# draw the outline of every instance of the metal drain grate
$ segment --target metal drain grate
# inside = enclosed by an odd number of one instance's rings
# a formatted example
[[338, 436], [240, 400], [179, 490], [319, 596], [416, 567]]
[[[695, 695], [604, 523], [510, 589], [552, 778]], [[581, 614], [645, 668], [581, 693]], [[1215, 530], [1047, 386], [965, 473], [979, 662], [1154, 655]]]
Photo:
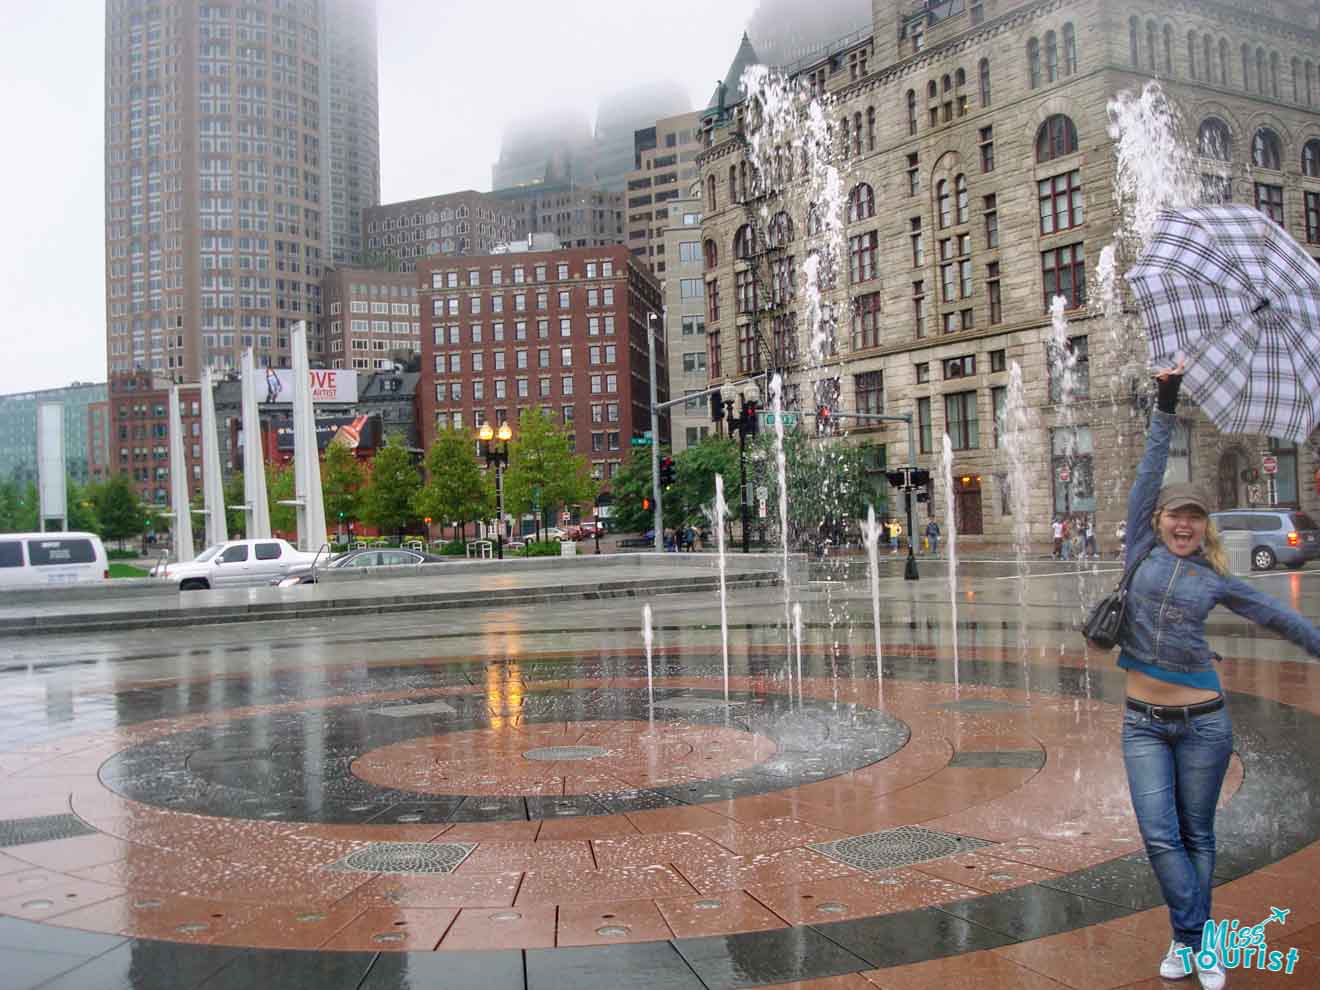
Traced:
[[573, 761], [588, 760], [608, 755], [608, 750], [599, 747], [589, 746], [551, 746], [526, 751], [523, 755], [526, 759], [538, 761]]
[[954, 855], [992, 844], [984, 840], [927, 829], [917, 826], [901, 826], [893, 829], [860, 835], [825, 843], [812, 844], [808, 847], [838, 862], [870, 872], [877, 872]]
[[436, 715], [451, 716], [457, 714], [457, 710], [447, 702], [436, 701], [427, 703], [397, 705], [369, 710], [371, 714], [394, 718], [403, 718]]
[[331, 864], [330, 869], [355, 872], [395, 874], [451, 874], [476, 847], [476, 843], [430, 843], [374, 842]]
[[948, 765], [951, 768], [1019, 768], [1038, 769], [1044, 766], [1045, 753], [1038, 749], [1018, 750], [974, 751], [957, 751]]
[[967, 713], [993, 713], [1026, 710], [1028, 706], [1024, 704], [1000, 701], [991, 699], [968, 699], [960, 701], [944, 703], [933, 706], [944, 710]]
[[96, 830], [71, 813], [55, 815], [16, 819], [0, 820], [0, 848], [53, 840], [96, 834]]

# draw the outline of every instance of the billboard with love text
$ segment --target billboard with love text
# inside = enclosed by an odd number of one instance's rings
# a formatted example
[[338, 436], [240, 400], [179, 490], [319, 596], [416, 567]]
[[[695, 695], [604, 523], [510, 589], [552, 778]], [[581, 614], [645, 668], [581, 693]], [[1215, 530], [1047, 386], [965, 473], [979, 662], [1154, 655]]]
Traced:
[[[358, 396], [357, 371], [348, 369], [311, 369], [308, 376], [314, 403], [356, 403]], [[292, 402], [295, 379], [292, 369], [268, 367], [258, 373], [255, 385], [258, 402], [264, 404], [286, 404]]]

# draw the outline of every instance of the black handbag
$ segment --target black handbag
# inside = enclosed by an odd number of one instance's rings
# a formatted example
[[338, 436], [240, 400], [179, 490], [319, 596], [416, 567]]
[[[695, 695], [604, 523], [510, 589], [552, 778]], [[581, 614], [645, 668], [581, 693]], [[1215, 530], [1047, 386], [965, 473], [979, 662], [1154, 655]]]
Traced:
[[1092, 610], [1082, 627], [1083, 637], [1099, 649], [1110, 650], [1118, 645], [1126, 610], [1126, 603], [1129, 586], [1136, 570], [1154, 548], [1154, 544], [1128, 567], [1115, 590], [1106, 595]]

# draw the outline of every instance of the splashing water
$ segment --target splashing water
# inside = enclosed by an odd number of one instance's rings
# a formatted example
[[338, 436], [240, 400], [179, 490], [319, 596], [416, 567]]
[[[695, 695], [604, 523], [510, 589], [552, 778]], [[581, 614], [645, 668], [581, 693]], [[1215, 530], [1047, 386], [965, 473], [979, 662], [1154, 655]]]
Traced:
[[[790, 606], [791, 598], [789, 555], [789, 526], [786, 459], [784, 447], [783, 400], [783, 382], [780, 374], [775, 374], [771, 382], [770, 389], [775, 422], [775, 454], [778, 477], [778, 506], [781, 530], [782, 554], [782, 576], [784, 599], [786, 636], [791, 636]], [[791, 646], [791, 640], [786, 646], [786, 658], [787, 648]]]
[[795, 602], [792, 609], [793, 621], [793, 629], [796, 646], [797, 680], [798, 686], [798, 701], [801, 706], [803, 686], [802, 679], [803, 675], [802, 668], [802, 645], [803, 639], [802, 608], [800, 602]]
[[946, 539], [948, 550], [948, 581], [951, 611], [951, 639], [953, 655], [954, 685], [956, 691], [959, 685], [958, 626], [957, 537], [952, 466], [953, 462], [953, 450], [950, 437], [945, 433], [942, 440], [942, 466], [944, 490], [946, 494]]
[[878, 546], [883, 526], [877, 521], [873, 505], [868, 505], [867, 518], [862, 525], [862, 534], [867, 556], [872, 605], [872, 614], [876, 656], [877, 680], [883, 695], [883, 647], [881, 630], [878, 561]]
[[647, 677], [648, 703], [651, 707], [653, 717], [653, 641], [652, 608], [651, 604], [644, 604], [643, 609], [643, 623], [642, 632], [646, 657]]
[[724, 700], [727, 706], [729, 695], [729, 667], [726, 543], [725, 525], [728, 509], [724, 494], [724, 480], [722, 475], [717, 474], [715, 480], [715, 498], [710, 514], [713, 518], [717, 541], [719, 583], [720, 593], [721, 639], [723, 670]]
[[1032, 424], [1020, 365], [1015, 361], [1010, 364], [1007, 391], [999, 425], [1002, 450], [1006, 460], [1006, 479], [1009, 501], [1013, 515], [1013, 546], [1018, 578], [1019, 632], [1019, 649], [1024, 665], [1029, 644], [1028, 622], [1026, 618], [1027, 600], [1028, 556], [1030, 549], [1030, 487], [1027, 463], [1027, 452], [1032, 430]]
[[1114, 140], [1117, 164], [1114, 184], [1116, 203], [1122, 218], [1119, 235], [1122, 240], [1135, 239], [1138, 245], [1147, 244], [1160, 211], [1197, 205], [1204, 197], [1200, 165], [1179, 137], [1181, 129], [1177, 115], [1157, 81], [1146, 84], [1138, 95], [1126, 90], [1108, 102], [1109, 136]]

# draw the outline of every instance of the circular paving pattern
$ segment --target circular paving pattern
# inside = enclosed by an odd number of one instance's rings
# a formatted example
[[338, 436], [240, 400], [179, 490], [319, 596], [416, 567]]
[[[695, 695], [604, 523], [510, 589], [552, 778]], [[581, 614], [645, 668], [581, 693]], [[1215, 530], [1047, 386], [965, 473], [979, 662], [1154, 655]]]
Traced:
[[905, 745], [910, 732], [899, 718], [860, 703], [735, 692], [729, 705], [711, 691], [665, 689], [652, 703], [646, 692], [623, 686], [606, 688], [522, 687], [510, 696], [473, 695], [469, 687], [411, 704], [382, 704], [394, 681], [411, 682], [415, 670], [375, 669], [371, 694], [307, 704], [277, 714], [212, 716], [203, 725], [157, 736], [115, 754], [99, 769], [102, 782], [123, 797], [174, 810], [237, 818], [328, 823], [444, 823], [468, 821], [519, 821], [605, 815], [731, 800], [842, 775], [885, 759]]

